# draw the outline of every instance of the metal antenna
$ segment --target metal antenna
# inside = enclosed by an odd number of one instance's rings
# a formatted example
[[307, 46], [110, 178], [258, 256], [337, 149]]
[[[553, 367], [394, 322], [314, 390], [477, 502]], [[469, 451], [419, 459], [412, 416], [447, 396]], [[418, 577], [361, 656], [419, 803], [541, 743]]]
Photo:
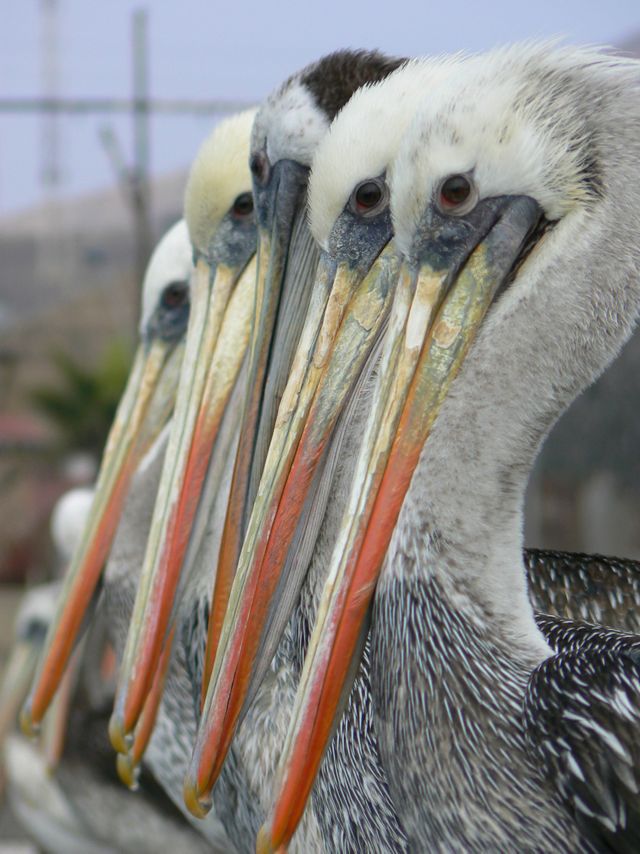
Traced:
[[99, 135], [133, 216], [135, 258], [134, 285], [132, 291], [132, 314], [135, 336], [140, 300], [140, 290], [153, 243], [151, 216], [151, 190], [149, 156], [149, 122], [150, 114], [147, 30], [148, 17], [146, 10], [135, 10], [132, 19], [132, 67], [133, 71], [131, 113], [133, 121], [133, 164], [128, 166], [120, 144], [112, 127], [104, 124], [100, 129]]
[[[148, 46], [147, 32], [148, 18], [146, 10], [138, 9], [133, 13], [132, 35], [133, 99], [134, 103], [133, 120], [133, 137], [134, 159], [131, 174], [131, 184], [135, 231], [135, 267], [137, 288], [141, 286], [152, 245], [151, 222], [151, 195], [149, 173], [149, 99]], [[139, 309], [139, 293], [135, 293], [135, 318]]]
[[[71, 262], [65, 250], [61, 219], [60, 190], [62, 175], [61, 165], [60, 116], [56, 109], [41, 115], [41, 154], [40, 177], [43, 196], [42, 215], [44, 219], [41, 242], [36, 251], [37, 264], [40, 279], [59, 293], [67, 293], [71, 285], [69, 273]], [[56, 102], [60, 96], [60, 75], [58, 49], [58, 19], [59, 5], [58, 0], [40, 0], [40, 54], [41, 88], [44, 97]]]
[[[59, 95], [60, 78], [58, 60], [58, 0], [41, 0], [41, 85], [42, 93], [45, 98], [56, 99]], [[42, 146], [41, 179], [45, 195], [56, 195], [61, 178], [59, 119], [56, 111], [51, 111], [42, 115]]]

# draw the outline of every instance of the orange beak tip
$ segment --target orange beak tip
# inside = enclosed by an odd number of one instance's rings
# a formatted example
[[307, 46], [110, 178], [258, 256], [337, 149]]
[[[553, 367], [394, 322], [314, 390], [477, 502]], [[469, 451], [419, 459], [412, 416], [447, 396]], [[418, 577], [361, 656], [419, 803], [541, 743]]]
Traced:
[[33, 720], [31, 706], [29, 701], [26, 702], [21, 711], [19, 720], [21, 732], [28, 738], [32, 740], [36, 739], [40, 732], [40, 723]]
[[121, 754], [127, 754], [132, 746], [133, 742], [133, 734], [125, 732], [123, 722], [120, 716], [114, 712], [110, 719], [108, 731], [110, 741], [115, 751]]
[[134, 764], [129, 754], [118, 753], [116, 764], [117, 772], [120, 779], [131, 791], [137, 791], [139, 786], [140, 767]]
[[184, 803], [191, 814], [197, 818], [204, 819], [210, 811], [213, 805], [213, 800], [210, 794], [206, 795], [199, 793], [197, 787], [191, 779], [187, 778], [184, 783], [183, 792]]

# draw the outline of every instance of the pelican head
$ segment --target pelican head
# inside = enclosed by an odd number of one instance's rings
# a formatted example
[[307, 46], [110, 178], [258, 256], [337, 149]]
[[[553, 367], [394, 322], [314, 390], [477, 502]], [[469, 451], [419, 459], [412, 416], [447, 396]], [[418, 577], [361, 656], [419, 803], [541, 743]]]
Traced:
[[194, 252], [195, 267], [189, 323], [175, 409], [120, 674], [110, 732], [114, 747], [124, 754], [131, 745], [132, 737], [163, 655], [166, 662], [171, 644], [172, 614], [179, 582], [185, 583], [181, 572], [194, 530], [201, 531], [204, 525], [195, 525], [197, 513], [209, 513], [200, 496], [216, 494], [220, 479], [219, 467], [210, 466], [230, 400], [243, 365], [249, 337], [254, 302], [256, 230], [249, 161], [249, 137], [255, 113], [251, 110], [230, 118], [218, 125], [197, 155], [188, 180], [185, 197], [185, 215]]
[[396, 244], [402, 262], [356, 474], [332, 558], [281, 762], [273, 813], [262, 837], [263, 850], [276, 850], [291, 838], [346, 691], [383, 560], [389, 578], [419, 570], [427, 553], [435, 565], [449, 557], [462, 582], [461, 595], [483, 604], [493, 620], [504, 623], [512, 642], [537, 661], [548, 651], [533, 622], [523, 573], [512, 572], [522, 564], [522, 506], [527, 475], [542, 438], [565, 407], [609, 363], [630, 333], [640, 305], [637, 235], [633, 231], [639, 205], [628, 180], [640, 149], [634, 133], [640, 72], [638, 64], [584, 51], [522, 46], [477, 57], [455, 58], [446, 76], [423, 99], [387, 173]]
[[59, 683], [112, 543], [132, 476], [141, 460], [169, 419], [173, 406], [183, 349], [181, 345], [189, 314], [189, 284], [192, 268], [191, 252], [185, 223], [181, 221], [172, 227], [158, 244], [150, 260], [143, 285], [141, 341], [106, 444], [90, 511], [66, 575], [56, 614], [50, 625], [34, 684], [22, 716], [23, 727], [28, 734], [37, 729]]
[[62, 560], [67, 561], [71, 560], [74, 552], [80, 542], [93, 499], [94, 489], [87, 487], [80, 487], [69, 490], [57, 500], [51, 515], [50, 530], [54, 546]]
[[22, 599], [16, 618], [13, 636], [13, 645], [4, 672], [0, 689], [0, 746], [3, 746], [7, 735], [16, 724], [16, 716], [27, 694], [49, 626], [55, 612], [56, 603], [60, 590], [58, 581], [36, 587], [27, 592]]

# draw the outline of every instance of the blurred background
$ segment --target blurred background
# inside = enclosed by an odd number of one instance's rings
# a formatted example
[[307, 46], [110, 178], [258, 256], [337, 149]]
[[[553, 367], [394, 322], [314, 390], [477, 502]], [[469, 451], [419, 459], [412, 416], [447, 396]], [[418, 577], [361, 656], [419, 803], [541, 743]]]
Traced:
[[[560, 36], [573, 43], [598, 43], [640, 57], [640, 6], [637, 1], [540, 0], [528, 5], [499, 0], [436, 3], [425, 0], [395, 0], [390, 4], [325, 0], [315, 5], [297, 2], [224, 4], [200, 0], [155, 0], [145, 6], [133, 0], [87, 3], [82, 0], [1, 0], [0, 59], [0, 504], [0, 658], [9, 639], [18, 594], [23, 584], [48, 578], [60, 570], [50, 542], [49, 515], [58, 496], [72, 485], [92, 483], [106, 433], [125, 379], [135, 340], [141, 279], [150, 250], [163, 231], [180, 216], [186, 172], [199, 144], [219, 117], [260, 99], [291, 73], [321, 55], [339, 47], [376, 47], [393, 54], [409, 55], [483, 49], [518, 39]], [[553, 433], [538, 462], [528, 494], [526, 540], [531, 545], [640, 557], [640, 418], [640, 338], [636, 335], [613, 368], [573, 406]]]

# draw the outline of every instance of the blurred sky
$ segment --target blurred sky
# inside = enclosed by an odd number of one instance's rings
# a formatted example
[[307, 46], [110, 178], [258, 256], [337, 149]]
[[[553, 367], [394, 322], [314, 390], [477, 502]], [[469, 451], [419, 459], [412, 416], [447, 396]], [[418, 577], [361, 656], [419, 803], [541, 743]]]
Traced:
[[[565, 36], [571, 42], [619, 45], [640, 32], [640, 0], [541, 0], [528, 4], [512, 0], [389, 0], [385, 2], [340, 0], [257, 2], [220, 2], [216, 0], [155, 0], [146, 4], [150, 17], [151, 95], [169, 97], [259, 99], [290, 73], [326, 52], [339, 47], [377, 47], [391, 53], [407, 55], [481, 49], [519, 39], [557, 35]], [[130, 23], [132, 9], [146, 6], [138, 0], [58, 0], [60, 95], [128, 96], [131, 84]], [[0, 96], [37, 95], [42, 93], [40, 0], [0, 0], [3, 21], [0, 30]], [[42, 119], [0, 113], [0, 215], [34, 204], [41, 196], [40, 182]], [[83, 117], [60, 120], [62, 195], [88, 190], [113, 182], [113, 173], [98, 139], [98, 127], [108, 121], [113, 125], [126, 150], [130, 152], [131, 130], [128, 118]], [[211, 125], [211, 117], [155, 117], [152, 122], [151, 164], [155, 173], [186, 166]]]

